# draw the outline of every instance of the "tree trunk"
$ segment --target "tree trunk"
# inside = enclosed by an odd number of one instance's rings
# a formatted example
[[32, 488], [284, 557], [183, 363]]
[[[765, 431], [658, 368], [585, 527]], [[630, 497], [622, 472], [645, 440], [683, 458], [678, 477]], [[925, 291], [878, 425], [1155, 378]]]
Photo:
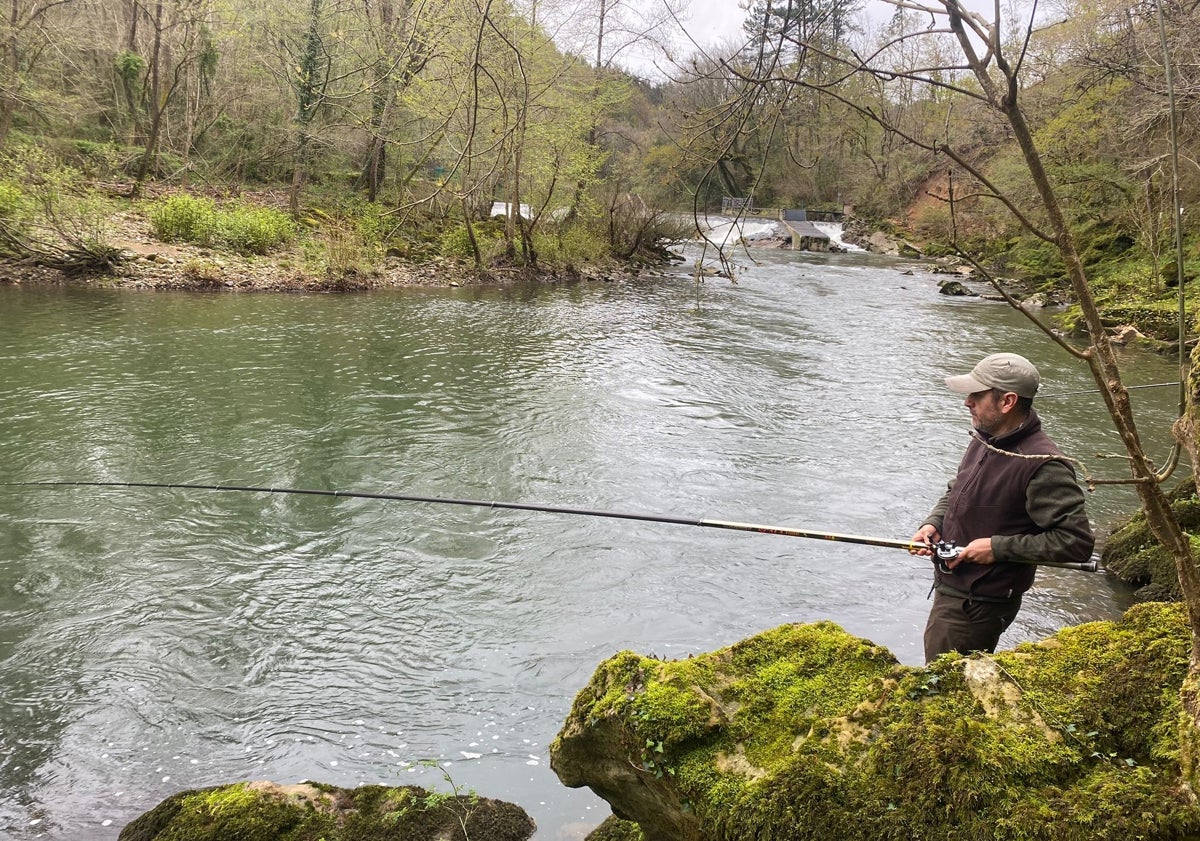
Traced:
[[307, 179], [307, 169], [312, 137], [310, 126], [324, 97], [322, 54], [322, 39], [320, 29], [322, 9], [322, 0], [311, 0], [309, 12], [309, 22], [298, 63], [295, 87], [297, 99], [297, 141], [293, 159], [291, 186], [289, 192], [289, 209], [294, 219], [299, 217], [301, 192]]
[[163, 7], [162, 0], [157, 0], [155, 5], [154, 20], [154, 35], [150, 67], [150, 87], [151, 121], [144, 151], [130, 193], [130, 198], [136, 198], [140, 192], [141, 185], [147, 176], [151, 164], [157, 153], [163, 113], [165, 109], [165, 103], [161, 102], [161, 70]]
[[298, 135], [296, 148], [293, 158], [292, 175], [288, 197], [289, 203], [289, 211], [294, 220], [300, 217], [300, 199], [306, 179], [307, 162], [310, 137], [306, 126], [302, 126]]

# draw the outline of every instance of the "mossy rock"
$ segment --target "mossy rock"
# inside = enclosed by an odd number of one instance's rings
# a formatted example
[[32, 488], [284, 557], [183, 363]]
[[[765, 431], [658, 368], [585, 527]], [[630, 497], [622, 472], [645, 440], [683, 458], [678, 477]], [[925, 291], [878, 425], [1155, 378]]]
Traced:
[[[1124, 525], [1113, 531], [1106, 543], [1101, 556], [1103, 566], [1118, 578], [1139, 588], [1134, 597], [1139, 601], [1164, 600], [1178, 600], [1181, 596], [1173, 559], [1150, 532], [1144, 513], [1139, 511]], [[1200, 533], [1200, 501], [1197, 497], [1195, 481], [1190, 477], [1169, 493], [1170, 504], [1184, 531], [1193, 534]]]
[[436, 794], [417, 787], [363, 786], [351, 789], [311, 783], [287, 786], [263, 781], [233, 784], [177, 793], [123, 828], [118, 841], [526, 841], [535, 831], [534, 821], [517, 805], [474, 796]]
[[644, 841], [644, 837], [638, 824], [620, 819], [615, 816], [610, 816], [595, 829], [587, 835], [585, 841]]
[[997, 655], [943, 656], [926, 668], [901, 667], [890, 653], [829, 623], [783, 626], [722, 650], [681, 661], [661, 661], [624, 651], [602, 664], [576, 701], [551, 750], [552, 767], [566, 785], [589, 787], [609, 802], [616, 817], [637, 822], [648, 841], [878, 841], [882, 839], [944, 839], [948, 841], [1077, 841], [1200, 838], [1200, 809], [1179, 769], [1180, 690], [1187, 671], [1191, 636], [1180, 604], [1137, 605], [1119, 622], [1089, 623]]
[[[1102, 305], [1104, 324], [1108, 325], [1133, 324], [1142, 332], [1161, 340], [1177, 341], [1179, 334], [1179, 321], [1178, 302], [1165, 299], [1152, 301], [1147, 300], [1131, 303], [1112, 301], [1107, 302]], [[1195, 307], [1192, 307], [1184, 323], [1192, 323], [1196, 316]]]

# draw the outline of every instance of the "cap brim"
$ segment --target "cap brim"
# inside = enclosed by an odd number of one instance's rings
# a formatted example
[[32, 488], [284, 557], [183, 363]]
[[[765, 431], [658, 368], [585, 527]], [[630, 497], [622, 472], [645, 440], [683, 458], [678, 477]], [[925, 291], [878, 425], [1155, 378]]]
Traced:
[[990, 390], [990, 387], [980, 382], [969, 374], [944, 378], [948, 388], [957, 393], [966, 394], [970, 394]]

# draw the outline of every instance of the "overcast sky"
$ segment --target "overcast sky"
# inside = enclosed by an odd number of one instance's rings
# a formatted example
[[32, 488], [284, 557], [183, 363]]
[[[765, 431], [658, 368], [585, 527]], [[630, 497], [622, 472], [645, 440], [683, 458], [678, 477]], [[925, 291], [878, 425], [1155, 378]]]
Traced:
[[[684, 0], [683, 26], [692, 40], [703, 48], [719, 43], [743, 39], [747, 36], [741, 28], [746, 16], [746, 10], [742, 7], [749, 0]], [[627, 54], [622, 62], [635, 72], [651, 77], [658, 75], [645, 58]], [[866, 0], [864, 5], [869, 17], [878, 20], [884, 19], [891, 14], [894, 8], [881, 0]], [[691, 44], [685, 41], [682, 45], [684, 54], [692, 52]], [[635, 2], [650, 3], [656, 0], [635, 0]]]
[[709, 44], [739, 34], [746, 12], [739, 7], [738, 0], [689, 0], [688, 5], [688, 20], [685, 25], [696, 41], [702, 44]]
[[[701, 47], [709, 47], [719, 42], [740, 41], [746, 37], [741, 28], [747, 13], [743, 6], [754, 0], [683, 0], [683, 25], [691, 40]], [[882, 0], [863, 0], [864, 24], [872, 29], [891, 19], [896, 7], [893, 3]], [[649, 78], [662, 78], [668, 74], [655, 69], [655, 60], [634, 50], [621, 57], [618, 61], [637, 74]], [[965, 0], [966, 9], [981, 12], [985, 18], [992, 18], [995, 0]], [[680, 58], [693, 52], [692, 44], [684, 39], [680, 44], [682, 51], [675, 58]], [[631, 0], [631, 5], [635, 7], [639, 4], [655, 4], [659, 0]], [[1023, 5], [1026, 0], [1013, 0], [1014, 5]]]

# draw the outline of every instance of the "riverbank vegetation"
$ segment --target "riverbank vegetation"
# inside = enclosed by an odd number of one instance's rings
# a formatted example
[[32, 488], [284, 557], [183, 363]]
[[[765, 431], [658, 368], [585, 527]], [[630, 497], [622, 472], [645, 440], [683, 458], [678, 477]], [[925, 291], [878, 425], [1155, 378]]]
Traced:
[[[615, 262], [638, 265], [665, 259], [664, 243], [692, 233], [691, 213], [719, 212], [723, 196], [764, 208], [853, 209], [869, 229], [883, 229], [935, 256], [964, 249], [1001, 274], [1026, 277], [1049, 290], [1067, 290], [1066, 269], [1055, 248], [1014, 221], [1005, 202], [1041, 219], [1011, 128], [970, 98], [954, 103], [948, 86], [967, 76], [943, 60], [955, 46], [947, 34], [914, 40], [928, 22], [917, 11], [838, 0], [750, 5], [743, 28], [716, 46], [685, 45], [671, 15], [686, 10], [629, 3], [508, 3], [312, 0], [304, 4], [224, 4], [210, 0], [125, 4], [17, 0], [0, 28], [0, 248], [7, 258], [75, 273], [120, 274], [123, 250], [149, 227], [155, 240], [206, 249], [166, 258], [198, 282], [246, 272], [221, 272], [225, 254], [272, 257], [257, 269], [359, 287], [398, 265], [461, 266], [458, 274], [497, 277], [513, 271], [567, 272]], [[1022, 54], [1024, 114], [1072, 225], [1102, 307], [1166, 339], [1175, 330], [1156, 315], [1173, 288], [1168, 102], [1157, 29], [1149, 8], [1099, 2], [1038, 15]], [[1167, 53], [1177, 56], [1178, 125], [1185, 161], [1196, 140], [1192, 51], [1200, 20], [1195, 8], [1166, 4]], [[207, 204], [205, 229], [182, 232], [163, 216], [184, 211], [188, 199]], [[1196, 221], [1186, 215], [1186, 284], [1200, 265]], [[805, 83], [779, 96], [754, 83], [773, 74]], [[1185, 207], [1200, 189], [1195, 166], [1184, 166], [1179, 190]], [[857, 55], [892, 75], [851, 74]], [[937, 137], [962, 137], [959, 160], [948, 158]], [[935, 65], [943, 77], [928, 87], [910, 70]], [[1027, 34], [1015, 27], [1001, 39], [1017, 46]], [[288, 215], [292, 228], [265, 220], [274, 212]]]

